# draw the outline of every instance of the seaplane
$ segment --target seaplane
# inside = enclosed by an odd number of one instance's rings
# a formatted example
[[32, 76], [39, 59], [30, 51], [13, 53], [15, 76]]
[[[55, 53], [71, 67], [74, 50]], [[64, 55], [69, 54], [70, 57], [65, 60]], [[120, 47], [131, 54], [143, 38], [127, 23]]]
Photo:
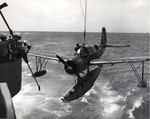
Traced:
[[[64, 65], [64, 69], [67, 74], [71, 75], [76, 76], [75, 84], [71, 86], [71, 88], [65, 92], [61, 98], [62, 101], [66, 103], [70, 102], [77, 99], [81, 97], [88, 91], [91, 89], [99, 75], [100, 75], [101, 69], [103, 65], [110, 64], [112, 65], [120, 63], [129, 63], [137, 78], [138, 82], [138, 86], [143, 88], [148, 86], [144, 78], [144, 62], [150, 61], [150, 57], [148, 56], [143, 57], [139, 57], [121, 58], [113, 60], [106, 60], [104, 61], [100, 60], [100, 59], [104, 53], [106, 48], [109, 47], [114, 47], [112, 48], [119, 47], [121, 48], [126, 47], [130, 47], [130, 45], [129, 44], [123, 45], [111, 45], [107, 44], [107, 36], [106, 29], [104, 26], [102, 29], [101, 37], [101, 41], [99, 44], [89, 45], [85, 44], [86, 38], [86, 33], [87, 35], [86, 28], [87, 4], [87, 0], [85, 2], [85, 10], [84, 12], [81, 8], [84, 22], [83, 43], [79, 44], [80, 43], [77, 43], [74, 49], [74, 53], [72, 58], [65, 58], [59, 55], [53, 56], [51, 54], [37, 53], [33, 52], [29, 52], [28, 55], [29, 56], [35, 57], [35, 62], [36, 70], [34, 73], [30, 67], [29, 67], [33, 77], [35, 80], [40, 90], [40, 86], [35, 78], [45, 75], [47, 71], [45, 70], [48, 62], [50, 60], [56, 61], [61, 63]], [[138, 63], [143, 66], [142, 67], [142, 73], [140, 77], [140, 73], [136, 69], [140, 67], [135, 67], [134, 63]], [[80, 0], [80, 7], [83, 8], [83, 7]]]
[[[110, 64], [112, 65], [120, 63], [129, 63], [134, 73], [137, 78], [139, 87], [143, 88], [147, 87], [147, 83], [144, 79], [144, 62], [150, 61], [150, 57], [149, 56], [143, 57], [139, 57], [121, 58], [113, 60], [103, 60], [105, 61], [100, 60], [104, 52], [107, 47], [130, 47], [130, 45], [108, 45], [107, 42], [107, 38], [106, 29], [103, 27], [102, 29], [101, 42], [100, 44], [88, 45], [83, 44], [81, 45], [77, 42], [75, 49], [74, 47], [75, 52], [72, 58], [69, 59], [61, 57], [62, 56], [57, 55], [54, 57], [50, 56], [52, 55], [37, 53], [33, 53], [29, 52], [28, 55], [31, 56], [35, 57], [36, 68], [36, 72], [31, 75], [35, 78], [46, 74], [46, 70], [45, 69], [46, 65], [49, 60], [53, 60], [61, 63], [64, 64], [64, 69], [67, 74], [71, 75], [75, 75], [77, 78], [75, 84], [68, 90], [67, 90], [61, 98], [62, 101], [67, 103], [77, 99], [83, 96], [87, 91], [91, 89], [99, 75], [100, 75], [101, 69], [104, 65]], [[136, 69], [140, 67], [135, 67], [134, 63], [139, 63], [139, 65], [142, 65], [142, 73], [140, 77], [140, 73]]]
[[[24, 59], [25, 62], [28, 66], [35, 81], [37, 85], [39, 90], [40, 90], [40, 86], [38, 82], [37, 78], [41, 76], [46, 75], [47, 71], [46, 70], [47, 63], [51, 60], [51, 61], [55, 61], [64, 65], [64, 69], [67, 74], [71, 75], [76, 76], [76, 81], [74, 85], [72, 85], [70, 89], [65, 92], [61, 98], [62, 101], [66, 103], [70, 102], [79, 98], [83, 96], [86, 92], [90, 90], [94, 84], [96, 80], [100, 74], [101, 70], [104, 65], [110, 64], [112, 65], [120, 63], [129, 63], [136, 76], [138, 80], [138, 86], [143, 88], [147, 87], [147, 83], [144, 79], [144, 63], [148, 61], [150, 61], [150, 56], [140, 57], [121, 58], [114, 60], [106, 60], [104, 61], [100, 60], [100, 59], [104, 53], [106, 48], [109, 47], [119, 47], [121, 48], [126, 47], [130, 47], [130, 45], [129, 44], [125, 45], [111, 45], [107, 44], [107, 36], [106, 29], [104, 26], [102, 29], [101, 37], [101, 41], [99, 44], [89, 45], [85, 44], [86, 38], [86, 12], [87, 6], [85, 10], [84, 21], [84, 26], [83, 39], [85, 41], [81, 44], [77, 43], [74, 49], [74, 53], [72, 58], [65, 58], [61, 56], [57, 55], [53, 56], [50, 54], [41, 53], [35, 52], [31, 52], [29, 51], [31, 47], [29, 44], [23, 43], [23, 51], [19, 56], [14, 58], [7, 61], [11, 62], [13, 64], [18, 61], [18, 66], [19, 72], [21, 72], [21, 64], [20, 66], [21, 61], [20, 58]], [[13, 86], [12, 85], [13, 81], [9, 80], [10, 77], [5, 77], [4, 79], [8, 84], [9, 90], [10, 88], [10, 93], [15, 91], [15, 92], [12, 96], [16, 94], [20, 91], [21, 81], [21, 75], [17, 76], [17, 80]], [[16, 38], [12, 30], [9, 26], [5, 18], [2, 13], [1, 11], [0, 13], [5, 23], [9, 30], [9, 32], [12, 38], [10, 39], [12, 39]], [[36, 71], [34, 72], [29, 63], [28, 57], [35, 57], [35, 63]], [[142, 64], [142, 72], [141, 77], [137, 69], [140, 66], [136, 67], [135, 67], [134, 63], [140, 63], [141, 66]], [[5, 4], [0, 5], [0, 9], [1, 9], [7, 6], [6, 2]], [[17, 92], [15, 87], [18, 86], [18, 80], [19, 82], [19, 86]], [[17, 43], [21, 41], [15, 41]], [[21, 50], [22, 52], [22, 49], [18, 49], [16, 50]], [[87, 5], [87, 0], [86, 1], [86, 7]], [[16, 79], [15, 77], [14, 80]]]
[[[107, 36], [106, 29], [104, 26], [102, 29], [101, 37], [101, 41], [99, 44], [89, 45], [85, 44], [86, 38], [86, 33], [87, 35], [86, 28], [87, 4], [87, 0], [85, 2], [85, 10], [84, 12], [81, 8], [84, 22], [83, 43], [79, 44], [78, 42], [74, 48], [74, 52], [73, 57], [69, 58], [65, 58], [61, 56], [57, 55], [53, 56], [50, 54], [31, 52], [29, 52], [28, 55], [29, 56], [35, 57], [35, 62], [36, 70], [34, 73], [32, 70], [28, 63], [29, 62], [25, 62], [27, 63], [32, 74], [32, 76], [35, 80], [40, 90], [40, 86], [36, 78], [45, 75], [47, 71], [46, 70], [46, 66], [49, 60], [58, 62], [63, 64], [65, 72], [70, 75], [76, 76], [75, 84], [70, 87], [63, 95], [60, 99], [65, 103], [67, 103], [77, 99], [83, 96], [86, 92], [90, 90], [94, 84], [96, 80], [100, 74], [102, 67], [105, 65], [111, 64], [112, 65], [120, 63], [129, 63], [138, 81], [138, 86], [142, 88], [143, 88], [147, 87], [147, 83], [144, 79], [144, 63], [148, 61], [150, 61], [150, 56], [140, 57], [120, 58], [112, 60], [103, 60], [105, 61], [100, 60], [100, 59], [104, 53], [106, 48], [108, 47], [119, 48], [130, 47], [130, 45], [129, 44], [123, 45], [115, 45], [107, 44]], [[140, 74], [137, 70], [140, 66], [141, 64], [142, 70], [141, 77]], [[134, 63], [139, 63], [138, 67], [135, 66]], [[80, 0], [80, 7], [83, 8], [83, 7]]]

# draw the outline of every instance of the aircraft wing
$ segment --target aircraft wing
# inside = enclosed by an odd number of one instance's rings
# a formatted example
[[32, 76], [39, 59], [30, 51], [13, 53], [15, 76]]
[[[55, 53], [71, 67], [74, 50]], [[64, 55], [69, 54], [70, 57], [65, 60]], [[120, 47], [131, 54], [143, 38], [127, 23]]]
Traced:
[[38, 57], [52, 60], [57, 61], [59, 61], [58, 58], [55, 57], [47, 54], [42, 53], [30, 52], [27, 54], [34, 57]]
[[95, 65], [106, 64], [111, 64], [124, 63], [137, 62], [144, 62], [142, 61], [146, 62], [144, 61], [150, 61], [150, 57], [148, 56], [146, 57], [134, 57], [126, 58], [122, 58], [111, 60], [105, 60], [101, 61], [103, 60], [91, 61], [90, 63], [91, 65]]

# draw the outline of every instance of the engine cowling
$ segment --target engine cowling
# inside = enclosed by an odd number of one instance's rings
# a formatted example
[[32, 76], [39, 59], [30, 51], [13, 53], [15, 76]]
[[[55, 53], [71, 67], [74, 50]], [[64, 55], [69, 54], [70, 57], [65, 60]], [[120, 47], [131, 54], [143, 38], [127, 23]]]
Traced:
[[85, 70], [89, 65], [89, 64], [88, 60], [82, 57], [78, 56], [74, 57], [70, 60], [67, 61], [65, 67], [64, 66], [65, 71], [69, 74], [76, 74], [81, 72]]

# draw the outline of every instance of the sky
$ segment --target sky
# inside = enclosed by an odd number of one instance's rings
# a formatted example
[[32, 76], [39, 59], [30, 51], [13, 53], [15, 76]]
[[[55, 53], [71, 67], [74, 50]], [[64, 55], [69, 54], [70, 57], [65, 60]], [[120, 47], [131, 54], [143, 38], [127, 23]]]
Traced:
[[[16, 31], [61, 31], [78, 32], [82, 32], [84, 29], [84, 22], [82, 13], [80, 5], [80, 1], [81, 1], [84, 10], [85, 0], [5, 0], [0, 0], [0, 5], [4, 2], [8, 3], [8, 7], [6, 7], [1, 10], [11, 28]], [[106, 27], [107, 31], [112, 32], [141, 32], [143, 33], [150, 32], [150, 0], [87, 0], [87, 32], [100, 32], [102, 27]], [[0, 16], [0, 31], [8, 29]]]

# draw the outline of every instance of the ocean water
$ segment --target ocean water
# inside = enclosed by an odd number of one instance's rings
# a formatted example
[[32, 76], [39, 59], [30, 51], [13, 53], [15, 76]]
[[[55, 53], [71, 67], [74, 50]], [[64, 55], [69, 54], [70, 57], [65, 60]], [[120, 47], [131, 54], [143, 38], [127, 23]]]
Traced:
[[[47, 74], [39, 78], [38, 79], [41, 87], [41, 91], [39, 91], [35, 83], [27, 66], [23, 61], [22, 66], [22, 88], [20, 92], [13, 98], [14, 105], [16, 113], [18, 119], [149, 119], [149, 81], [150, 77], [149, 68], [149, 63], [145, 63], [145, 79], [148, 83], [148, 88], [140, 88], [136, 86], [138, 82], [129, 64], [117, 64], [112, 66], [110, 65], [104, 65], [101, 73], [94, 85], [84, 96], [74, 101], [67, 104], [62, 102], [60, 98], [66, 90], [70, 88], [74, 83], [75, 76], [73, 76], [66, 74], [61, 63], [49, 61], [46, 68], [47, 70]], [[32, 44], [32, 49], [30, 50], [35, 52], [46, 53], [54, 56], [57, 54], [64, 57], [72, 57], [74, 53], [74, 47], [76, 43], [83, 43], [83, 37], [82, 33], [73, 33], [51, 32], [22, 32], [22, 40], [26, 40]], [[130, 44], [130, 47], [124, 48], [107, 48], [101, 58], [103, 60], [108, 59], [112, 59], [139, 56], [149, 56], [149, 39], [148, 34], [140, 34], [132, 33], [128, 34], [122, 33], [108, 33], [108, 44]], [[91, 44], [100, 43], [101, 33], [87, 33], [86, 44]], [[29, 56], [29, 59], [31, 67], [35, 72], [35, 58]], [[138, 70], [141, 71], [140, 67]], [[134, 64], [137, 66], [139, 64]]]

